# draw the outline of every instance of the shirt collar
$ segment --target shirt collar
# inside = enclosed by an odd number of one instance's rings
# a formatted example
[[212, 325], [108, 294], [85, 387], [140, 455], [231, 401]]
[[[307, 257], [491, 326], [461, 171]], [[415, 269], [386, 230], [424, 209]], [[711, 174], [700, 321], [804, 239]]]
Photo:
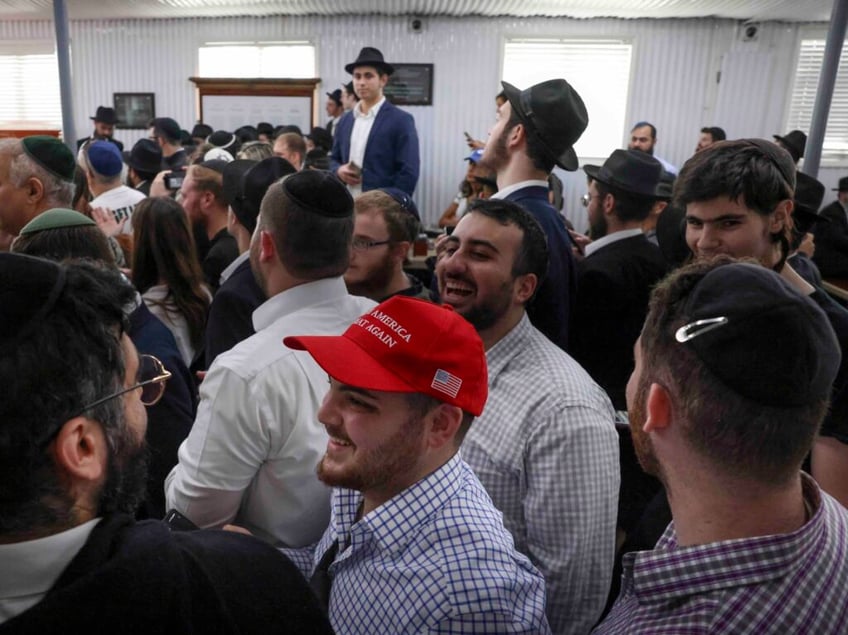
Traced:
[[584, 254], [586, 258], [595, 252], [615, 242], [636, 236], [642, 234], [642, 230], [638, 227], [633, 229], [623, 230], [611, 233], [599, 239], [593, 241], [584, 247]]
[[634, 552], [625, 555], [623, 562], [625, 578], [632, 577], [634, 592], [640, 603], [666, 603], [675, 598], [702, 594], [726, 588], [751, 585], [786, 576], [820, 542], [827, 527], [820, 491], [811, 477], [802, 473], [802, 489], [805, 502], [814, 512], [809, 521], [796, 531], [785, 534], [730, 540], [689, 547], [678, 547], [673, 520], [653, 551]]
[[363, 113], [361, 109], [362, 105], [361, 100], [353, 109], [353, 113], [355, 118], [360, 119], [372, 119], [376, 117], [380, 109], [386, 100], [384, 95], [370, 110], [367, 114]]
[[65, 531], [42, 538], [24, 542], [0, 545], [0, 564], [4, 573], [0, 578], [0, 598], [20, 597], [28, 595], [46, 594], [87, 541], [90, 534], [101, 518], [96, 518]]
[[340, 545], [354, 545], [372, 538], [383, 549], [393, 552], [401, 551], [416, 534], [411, 530], [441, 508], [461, 487], [463, 475], [463, 463], [458, 451], [450, 460], [429, 475], [356, 521], [356, 515], [362, 500], [362, 493], [351, 490], [339, 489], [333, 499], [336, 534]]
[[242, 253], [225, 268], [220, 275], [219, 281], [222, 285], [244, 261], [248, 259], [250, 254], [249, 250]]
[[504, 187], [490, 197], [493, 199], [504, 199], [517, 190], [529, 187], [541, 187], [548, 188], [548, 182], [544, 180], [526, 180]]
[[330, 301], [346, 295], [347, 291], [342, 276], [323, 279], [299, 285], [278, 294], [268, 299], [253, 312], [252, 319], [255, 331], [258, 332], [267, 327], [280, 318], [312, 305]]

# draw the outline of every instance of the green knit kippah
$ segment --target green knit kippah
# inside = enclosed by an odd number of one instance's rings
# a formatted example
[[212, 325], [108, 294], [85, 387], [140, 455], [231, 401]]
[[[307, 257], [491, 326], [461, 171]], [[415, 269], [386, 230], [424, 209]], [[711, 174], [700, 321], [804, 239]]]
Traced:
[[24, 226], [20, 232], [20, 235], [27, 235], [36, 233], [44, 230], [73, 227], [97, 225], [94, 221], [86, 216], [74, 210], [63, 208], [54, 208], [44, 212], [36, 217]]
[[74, 155], [66, 145], [57, 138], [44, 135], [26, 137], [22, 139], [23, 148], [27, 155], [53, 175], [65, 181], [73, 181], [76, 163]]

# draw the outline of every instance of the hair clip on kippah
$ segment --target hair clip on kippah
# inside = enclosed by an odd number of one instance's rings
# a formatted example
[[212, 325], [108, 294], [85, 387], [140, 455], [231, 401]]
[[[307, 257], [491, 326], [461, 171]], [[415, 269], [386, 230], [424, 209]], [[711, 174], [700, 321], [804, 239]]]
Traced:
[[729, 320], [725, 317], [716, 317], [718, 318], [702, 319], [685, 325], [681, 327], [676, 331], [675, 336], [676, 341], [680, 343], [686, 342], [705, 333], [728, 324]]

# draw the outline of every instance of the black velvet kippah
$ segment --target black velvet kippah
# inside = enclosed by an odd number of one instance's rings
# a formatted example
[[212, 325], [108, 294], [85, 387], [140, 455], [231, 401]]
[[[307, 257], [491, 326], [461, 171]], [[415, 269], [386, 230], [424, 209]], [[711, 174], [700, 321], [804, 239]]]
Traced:
[[75, 157], [68, 147], [57, 138], [45, 135], [23, 137], [22, 142], [23, 148], [27, 155], [42, 167], [55, 176], [66, 181], [73, 181], [76, 164]]
[[65, 285], [65, 271], [63, 267], [52, 261], [25, 255], [0, 252], [0, 347], [16, 343], [36, 330], [55, 305]]
[[280, 183], [285, 194], [294, 202], [302, 208], [319, 215], [330, 218], [339, 218], [352, 217], [354, 202], [352, 197], [346, 186], [334, 175], [328, 172], [317, 170], [305, 170], [287, 177]]

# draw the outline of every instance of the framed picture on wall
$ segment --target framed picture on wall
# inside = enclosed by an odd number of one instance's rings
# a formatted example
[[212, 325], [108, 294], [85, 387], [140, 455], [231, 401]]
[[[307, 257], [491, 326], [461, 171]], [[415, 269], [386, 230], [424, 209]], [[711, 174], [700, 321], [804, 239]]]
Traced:
[[433, 80], [434, 64], [402, 63], [393, 63], [394, 72], [390, 77], [384, 89], [384, 93], [389, 101], [396, 105], [433, 105]]
[[147, 123], [155, 117], [155, 93], [113, 93], [113, 102], [117, 120], [116, 127], [122, 129], [142, 129], [147, 127]]

